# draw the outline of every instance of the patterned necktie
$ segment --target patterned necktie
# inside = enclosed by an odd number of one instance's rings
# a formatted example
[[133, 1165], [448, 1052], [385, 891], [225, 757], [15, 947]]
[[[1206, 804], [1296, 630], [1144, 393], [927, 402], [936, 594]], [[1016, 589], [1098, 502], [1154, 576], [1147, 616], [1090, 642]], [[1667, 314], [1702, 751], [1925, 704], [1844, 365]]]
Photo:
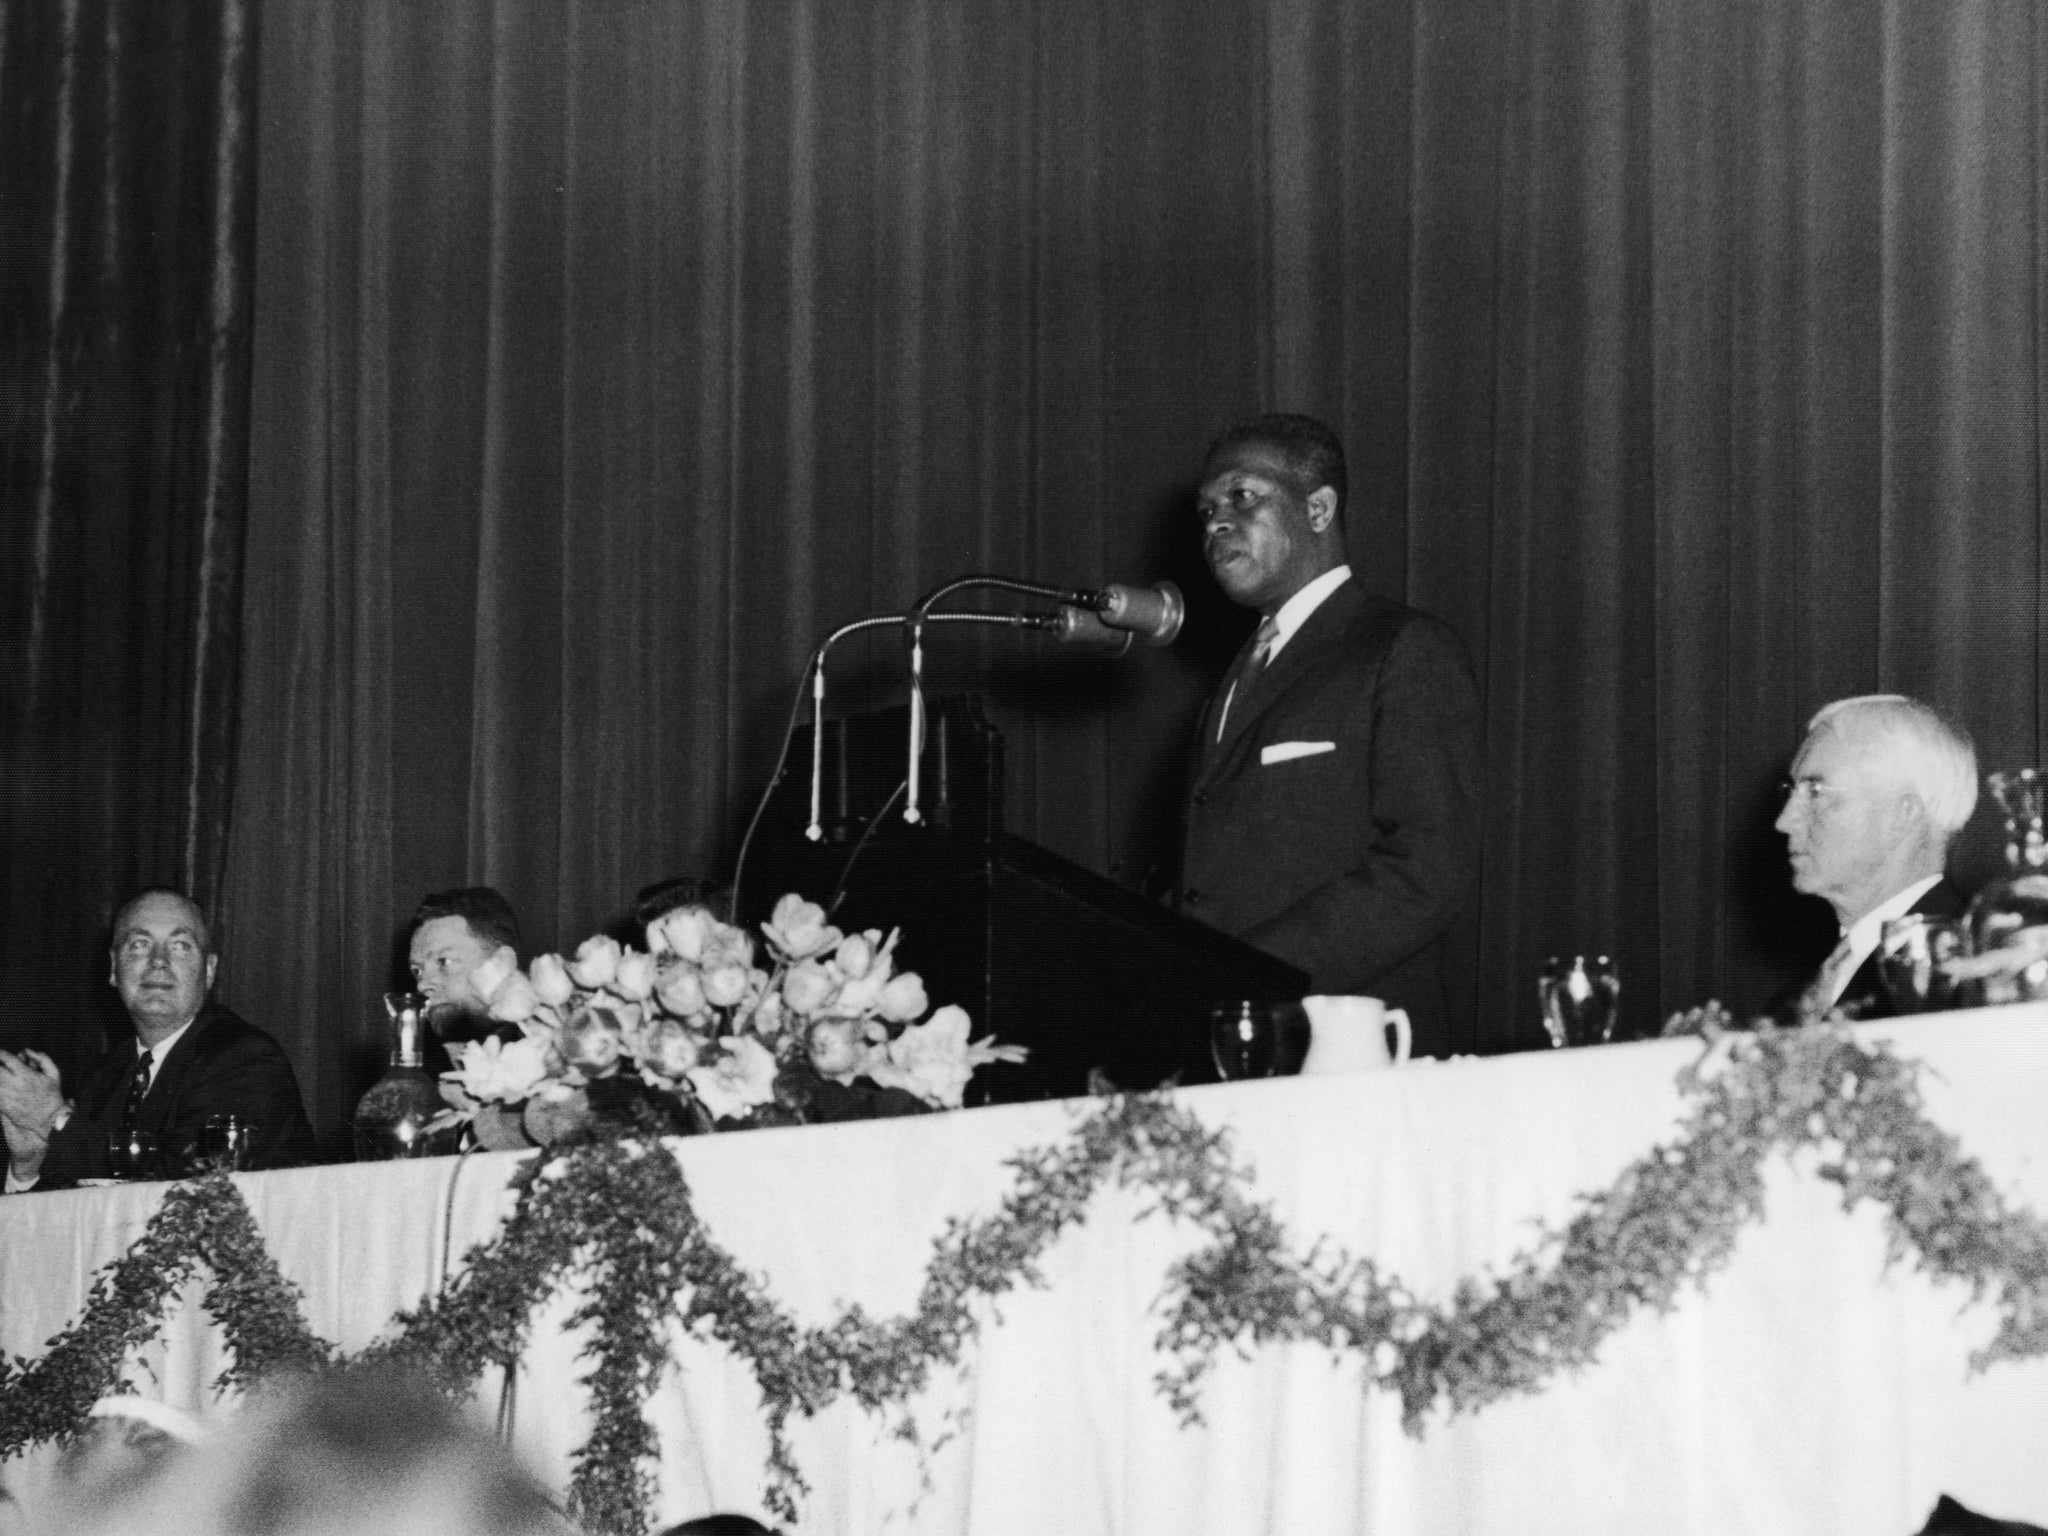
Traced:
[[1853, 953], [1849, 936], [1845, 934], [1821, 966], [1804, 1000], [1806, 1010], [1818, 1015], [1827, 1013], [1834, 1005], [1840, 992], [1853, 972]]
[[151, 1084], [153, 1056], [147, 1051], [143, 1051], [138, 1057], [122, 1112], [120, 1127], [124, 1132], [133, 1129], [138, 1121], [141, 1109]]
[[1278, 638], [1277, 624], [1272, 616], [1265, 616], [1255, 634], [1254, 641], [1228, 691], [1219, 717], [1216, 740], [1222, 739], [1237, 692], [1249, 690], [1269, 662]]

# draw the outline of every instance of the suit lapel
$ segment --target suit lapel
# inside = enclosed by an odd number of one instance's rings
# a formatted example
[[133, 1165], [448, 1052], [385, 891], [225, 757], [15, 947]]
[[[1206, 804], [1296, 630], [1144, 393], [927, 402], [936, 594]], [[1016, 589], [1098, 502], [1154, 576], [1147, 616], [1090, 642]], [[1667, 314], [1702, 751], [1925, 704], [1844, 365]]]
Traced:
[[87, 1087], [79, 1096], [88, 1118], [96, 1122], [106, 1118], [110, 1111], [120, 1113], [122, 1098], [126, 1093], [140, 1050], [138, 1039], [131, 1034], [112, 1047], [88, 1081]]
[[[1294, 633], [1271, 663], [1246, 682], [1242, 680], [1230, 704], [1221, 740], [1208, 745], [1206, 737], [1214, 734], [1213, 718], [1205, 719], [1205, 757], [1202, 773], [1204, 779], [1227, 763], [1236, 763], [1251, 725], [1284, 695], [1295, 679], [1311, 670], [1318, 655], [1341, 640], [1360, 602], [1360, 591], [1354, 580], [1347, 580], [1330, 593]], [[1252, 642], [1248, 642], [1234, 670], [1248, 657]]]
[[182, 1083], [191, 1071], [199, 1053], [201, 1040], [210, 1020], [210, 1008], [203, 1008], [192, 1024], [171, 1048], [158, 1068], [138, 1117], [138, 1127], [160, 1132], [169, 1117], [169, 1106], [178, 1099]]

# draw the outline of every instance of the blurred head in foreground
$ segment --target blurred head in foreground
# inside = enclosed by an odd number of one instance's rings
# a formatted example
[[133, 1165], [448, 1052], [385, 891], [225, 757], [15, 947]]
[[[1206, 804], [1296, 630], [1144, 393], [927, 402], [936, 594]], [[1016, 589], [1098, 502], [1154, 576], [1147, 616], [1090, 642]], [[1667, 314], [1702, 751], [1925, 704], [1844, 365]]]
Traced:
[[668, 1528], [661, 1536], [778, 1536], [775, 1531], [749, 1516], [735, 1513], [715, 1513], [679, 1523]]
[[163, 1403], [131, 1397], [112, 1397], [95, 1404], [86, 1427], [64, 1448], [49, 1504], [37, 1528], [52, 1532], [92, 1529], [145, 1496], [202, 1438], [198, 1422]]
[[184, 1536], [364, 1536], [400, 1531], [412, 1536], [570, 1536], [571, 1530], [536, 1483], [490, 1435], [466, 1422], [445, 1401], [402, 1377], [368, 1371], [331, 1373], [304, 1379], [258, 1398], [203, 1446], [183, 1452], [153, 1475], [90, 1502], [77, 1502], [47, 1531], [123, 1536], [175, 1531]]

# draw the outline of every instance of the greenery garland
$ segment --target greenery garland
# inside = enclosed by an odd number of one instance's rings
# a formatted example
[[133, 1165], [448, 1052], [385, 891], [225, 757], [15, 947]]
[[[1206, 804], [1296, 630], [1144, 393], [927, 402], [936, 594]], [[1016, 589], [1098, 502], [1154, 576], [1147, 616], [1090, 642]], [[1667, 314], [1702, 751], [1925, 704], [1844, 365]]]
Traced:
[[165, 1305], [204, 1268], [213, 1276], [203, 1304], [226, 1338], [231, 1362], [215, 1383], [216, 1391], [247, 1388], [276, 1371], [307, 1371], [330, 1364], [334, 1352], [305, 1326], [298, 1289], [281, 1275], [232, 1179], [219, 1174], [171, 1188], [135, 1245], [96, 1276], [84, 1314], [35, 1361], [0, 1356], [0, 1462], [40, 1442], [71, 1439], [83, 1426], [94, 1402], [120, 1390], [123, 1368], [130, 1353], [147, 1346], [161, 1330]]
[[[790, 1520], [806, 1487], [786, 1437], [789, 1421], [848, 1395], [870, 1412], [897, 1414], [913, 1440], [908, 1405], [938, 1367], [958, 1365], [992, 1298], [1043, 1281], [1038, 1262], [1108, 1183], [1150, 1192], [1157, 1212], [1198, 1227], [1207, 1241], [1168, 1269], [1162, 1300], [1160, 1391], [1186, 1423], [1199, 1420], [1200, 1387], [1223, 1350], [1302, 1341], [1362, 1356], [1367, 1381], [1400, 1395], [1411, 1434], [1440, 1402], [1453, 1414], [1542, 1388], [1559, 1370], [1582, 1366], [1643, 1305], [1664, 1310], [1726, 1261], [1742, 1227], [1761, 1214], [1765, 1159], [1810, 1150], [1848, 1209], [1868, 1199], [1884, 1210], [1889, 1253], [1995, 1307], [2000, 1326], [1972, 1367], [2048, 1353], [2048, 1222], [2007, 1206], [1978, 1163], [1922, 1112], [1915, 1065], [1828, 1026], [1725, 1037], [1679, 1077], [1691, 1107], [1676, 1136], [1645, 1154], [1497, 1276], [1464, 1279], [1440, 1306], [1417, 1299], [1372, 1263], [1324, 1241], [1300, 1255], [1220, 1133], [1165, 1096], [1131, 1095], [1091, 1104], [1065, 1141], [1011, 1157], [1012, 1187], [992, 1216], [950, 1221], [935, 1241], [916, 1308], [903, 1318], [873, 1319], [856, 1305], [824, 1327], [803, 1329], [703, 1228], [679, 1166], [654, 1144], [621, 1140], [532, 1161], [515, 1175], [516, 1209], [499, 1234], [472, 1249], [461, 1272], [357, 1359], [411, 1367], [465, 1396], [489, 1367], [514, 1368], [539, 1304], [574, 1274], [586, 1277], [593, 1432], [574, 1457], [570, 1507], [590, 1531], [630, 1536], [646, 1531], [654, 1445], [641, 1408], [668, 1365], [664, 1336], [676, 1317], [748, 1362], [761, 1387], [771, 1444], [765, 1503]], [[233, 1355], [219, 1387], [245, 1387], [272, 1372], [350, 1364], [306, 1329], [295, 1289], [280, 1276], [231, 1181], [218, 1176], [173, 1188], [137, 1244], [99, 1274], [84, 1314], [38, 1361], [0, 1359], [0, 1460], [78, 1431], [93, 1400], [116, 1387], [127, 1354], [156, 1335], [167, 1299], [203, 1267], [216, 1278], [205, 1300]]]

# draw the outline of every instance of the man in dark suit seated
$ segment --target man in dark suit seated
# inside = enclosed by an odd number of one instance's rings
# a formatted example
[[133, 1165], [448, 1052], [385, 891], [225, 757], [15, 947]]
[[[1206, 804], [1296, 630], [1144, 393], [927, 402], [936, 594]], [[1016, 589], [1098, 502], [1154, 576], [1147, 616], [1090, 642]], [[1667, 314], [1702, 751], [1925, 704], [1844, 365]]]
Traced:
[[1443, 937], [1469, 898], [1477, 867], [1480, 706], [1469, 660], [1456, 634], [1430, 615], [1367, 592], [1351, 576], [1344, 539], [1345, 467], [1342, 446], [1328, 426], [1305, 416], [1260, 416], [1226, 433], [1208, 452], [1199, 493], [1205, 556], [1225, 594], [1262, 614], [1261, 626], [1226, 675], [1201, 718], [1185, 807], [1180, 908], [1308, 972], [1317, 992], [1373, 995], [1409, 1012], [1418, 1053], [1447, 1047]]
[[1965, 911], [1964, 895], [1944, 874], [1948, 848], [1973, 811], [1977, 796], [1976, 758], [1969, 736], [1930, 706], [1902, 695], [1874, 695], [1837, 700], [1815, 714], [1793, 765], [1785, 806], [1775, 825], [1786, 835], [1794, 887], [1829, 902], [1841, 927], [1841, 941], [1813, 975], [1784, 993], [1770, 1011], [1784, 1021], [1815, 1017], [1839, 1008], [1859, 1017], [1883, 1017], [1892, 1011], [1878, 972], [1876, 952], [1885, 922], [1911, 912], [1951, 918]]
[[9, 1148], [6, 1191], [65, 1188], [110, 1171], [109, 1137], [132, 1131], [154, 1136], [168, 1174], [180, 1172], [198, 1150], [208, 1121], [229, 1115], [251, 1128], [249, 1166], [260, 1169], [312, 1162], [317, 1153], [291, 1066], [275, 1040], [208, 997], [217, 963], [205, 917], [191, 901], [176, 892], [154, 888], [134, 898], [115, 916], [110, 977], [136, 1031], [109, 1051], [74, 1098], [65, 1098], [54, 1063], [40, 1052], [0, 1053], [0, 1126]]

